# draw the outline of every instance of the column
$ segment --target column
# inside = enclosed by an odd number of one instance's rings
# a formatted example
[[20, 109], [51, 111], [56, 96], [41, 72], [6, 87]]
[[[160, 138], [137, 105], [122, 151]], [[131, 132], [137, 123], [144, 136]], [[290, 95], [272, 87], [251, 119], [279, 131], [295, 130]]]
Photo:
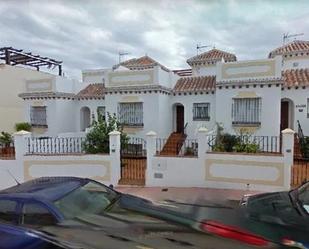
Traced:
[[152, 131], [151, 131], [146, 134], [146, 140], [147, 158], [147, 165], [145, 175], [145, 185], [149, 187], [149, 183], [153, 176], [152, 167], [152, 160], [156, 153], [156, 140], [157, 136], [156, 132]]
[[294, 157], [294, 136], [295, 132], [289, 128], [282, 131], [282, 151], [284, 158], [284, 168], [285, 166], [284, 173], [284, 185], [286, 189], [290, 189], [291, 177], [291, 170], [293, 165]]
[[120, 169], [121, 171], [120, 152], [121, 143], [120, 139], [121, 133], [118, 131], [113, 131], [109, 133], [109, 145], [110, 149], [111, 165], [111, 184], [115, 185], [114, 186], [118, 185], [118, 181], [120, 180], [121, 174]]

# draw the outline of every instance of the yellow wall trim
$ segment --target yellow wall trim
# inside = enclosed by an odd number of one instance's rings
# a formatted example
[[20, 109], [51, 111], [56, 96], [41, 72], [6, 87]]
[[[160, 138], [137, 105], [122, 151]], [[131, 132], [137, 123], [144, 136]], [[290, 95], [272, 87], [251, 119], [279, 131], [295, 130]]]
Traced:
[[[257, 184], [277, 186], [284, 186], [284, 163], [272, 162], [253, 161], [233, 160], [212, 159], [209, 159], [205, 160], [205, 167], [206, 171], [205, 180], [208, 181], [233, 182], [231, 183], [242, 183], [246, 184], [248, 183], [253, 184]], [[214, 176], [211, 173], [211, 166], [215, 164], [220, 165], [230, 166], [232, 168], [229, 170], [233, 171], [233, 165], [236, 165], [250, 167], [265, 167], [274, 168], [278, 171], [278, 175], [277, 179], [271, 180], [246, 179], [233, 177], [233, 178], [222, 177]]]
[[74, 172], [74, 165], [85, 165], [85, 167], [87, 167], [86, 165], [90, 165], [101, 166], [106, 168], [106, 174], [103, 176], [95, 176], [91, 177], [92, 179], [102, 181], [110, 181], [111, 179], [111, 163], [110, 161], [96, 160], [31, 160], [27, 161], [24, 161], [24, 174], [25, 180], [29, 180], [33, 179], [33, 178], [30, 173], [31, 167], [35, 165], [39, 165], [44, 168], [44, 165], [48, 166], [53, 165], [56, 169], [56, 167], [60, 167], [67, 166], [72, 167], [72, 172]]

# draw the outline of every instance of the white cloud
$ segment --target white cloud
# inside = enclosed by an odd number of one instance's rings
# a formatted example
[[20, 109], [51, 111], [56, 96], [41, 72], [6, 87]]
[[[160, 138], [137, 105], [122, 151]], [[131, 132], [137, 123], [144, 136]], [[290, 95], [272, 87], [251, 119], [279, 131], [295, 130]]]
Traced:
[[148, 54], [163, 64], [170, 68], [188, 67], [186, 59], [196, 54], [195, 46], [198, 42], [204, 45], [214, 45], [218, 48], [236, 53], [238, 59], [266, 58], [269, 51], [281, 45], [283, 32], [305, 33], [302, 39], [309, 39], [308, 27], [309, 19], [308, 1], [268, 0], [253, 0], [249, 1], [239, 0], [144, 0], [114, 0], [90, 1], [75, 0], [59, 1], [35, 0], [21, 1], [13, 0], [11, 1], [0, 1], [0, 36], [1, 46], [12, 46], [64, 61], [64, 69], [69, 75], [80, 77], [79, 69], [88, 68], [108, 67], [118, 62], [118, 51], [123, 50], [130, 52], [130, 57]]

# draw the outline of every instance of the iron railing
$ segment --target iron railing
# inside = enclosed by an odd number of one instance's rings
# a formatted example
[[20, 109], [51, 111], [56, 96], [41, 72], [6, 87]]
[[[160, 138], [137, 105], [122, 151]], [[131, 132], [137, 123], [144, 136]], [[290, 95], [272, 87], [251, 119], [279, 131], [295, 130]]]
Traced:
[[173, 142], [175, 141], [168, 141], [168, 139], [158, 138], [156, 140], [156, 155], [167, 156], [198, 156], [198, 144], [197, 139], [185, 139], [185, 137], [183, 141], [179, 141]]
[[300, 148], [300, 153], [301, 151], [302, 158], [308, 161], [309, 161], [309, 137], [305, 136], [304, 135], [301, 125], [299, 121], [300, 120], [297, 120], [298, 128], [297, 137], [298, 135], [298, 140]]
[[0, 144], [0, 159], [3, 160], [10, 160], [15, 159], [15, 151], [14, 142], [11, 142], [11, 143], [7, 145], [3, 144]]
[[83, 148], [83, 143], [86, 139], [83, 137], [39, 137], [35, 138], [31, 137], [33, 138], [28, 138], [27, 154], [78, 154], [85, 153], [84, 149]]
[[128, 143], [123, 145], [122, 143], [121, 148], [121, 155], [124, 156], [129, 156], [142, 157], [146, 156], [146, 141], [143, 139], [142, 138], [130, 137]]
[[178, 156], [198, 156], [198, 144], [197, 139], [186, 139], [183, 143], [180, 150], [178, 154]]
[[[264, 136], [244, 135], [236, 135], [235, 137], [236, 139], [238, 144], [246, 145], [250, 144], [258, 146], [257, 147], [257, 151], [255, 152], [262, 153], [280, 153], [281, 149], [280, 142], [280, 136]], [[207, 137], [207, 141], [209, 149], [209, 151], [213, 151], [218, 148], [218, 144], [220, 143], [219, 139], [217, 135], [210, 135], [208, 136]], [[235, 143], [232, 150], [233, 152], [237, 152], [236, 144]]]

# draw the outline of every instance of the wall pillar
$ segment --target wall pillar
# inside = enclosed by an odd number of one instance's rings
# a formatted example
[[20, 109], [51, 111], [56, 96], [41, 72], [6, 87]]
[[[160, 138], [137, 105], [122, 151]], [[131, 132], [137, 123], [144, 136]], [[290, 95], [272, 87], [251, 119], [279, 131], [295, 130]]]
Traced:
[[16, 168], [8, 169], [12, 175], [16, 178], [18, 182], [22, 183], [25, 179], [24, 170], [24, 155], [27, 153], [28, 149], [28, 140], [31, 136], [31, 132], [25, 131], [23, 130], [18, 132], [14, 133], [14, 140], [15, 154]]
[[209, 149], [209, 147], [207, 137], [208, 129], [204, 127], [202, 127], [198, 129], [198, 157], [202, 157]]
[[118, 131], [113, 131], [109, 133], [109, 145], [110, 149], [111, 165], [111, 184], [115, 185], [114, 186], [118, 185], [118, 183], [121, 177], [121, 171], [120, 173], [121, 168], [120, 153], [121, 143], [120, 139], [121, 133]]
[[22, 160], [24, 155], [27, 153], [28, 147], [28, 138], [32, 137], [31, 136], [31, 132], [25, 131], [24, 130], [14, 133], [14, 139], [15, 155], [16, 161], [17, 159]]
[[284, 168], [285, 166], [284, 173], [284, 185], [286, 189], [290, 189], [291, 179], [291, 170], [293, 165], [294, 157], [294, 137], [295, 131], [292, 130], [288, 128], [282, 131], [282, 152], [284, 156]]
[[152, 160], [156, 153], [156, 140], [157, 136], [156, 132], [152, 131], [151, 131], [146, 134], [146, 141], [147, 159], [147, 165], [145, 175], [145, 185], [148, 186], [149, 184], [149, 179], [151, 179], [152, 175]]

